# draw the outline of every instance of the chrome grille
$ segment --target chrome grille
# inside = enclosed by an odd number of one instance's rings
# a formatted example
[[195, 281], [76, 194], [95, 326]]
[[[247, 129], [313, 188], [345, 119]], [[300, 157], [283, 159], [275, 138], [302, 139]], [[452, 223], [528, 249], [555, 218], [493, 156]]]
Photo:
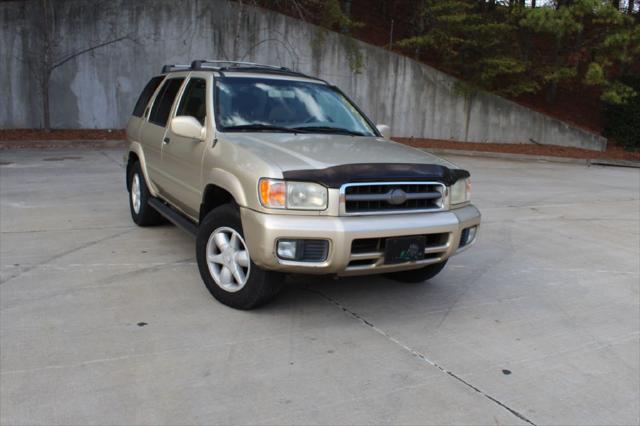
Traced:
[[372, 183], [354, 183], [343, 185], [341, 192], [342, 214], [350, 214], [399, 213], [413, 211], [431, 211], [443, 209], [446, 186], [438, 182], [376, 182]]

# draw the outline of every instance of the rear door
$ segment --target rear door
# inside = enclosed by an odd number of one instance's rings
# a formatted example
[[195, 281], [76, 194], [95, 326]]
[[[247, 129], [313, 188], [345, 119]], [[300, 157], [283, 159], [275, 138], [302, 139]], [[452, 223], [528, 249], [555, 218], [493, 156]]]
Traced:
[[161, 161], [163, 140], [164, 140], [169, 119], [173, 106], [175, 100], [185, 79], [185, 75], [180, 75], [176, 73], [177, 75], [172, 74], [166, 78], [156, 95], [149, 113], [147, 121], [140, 131], [140, 135], [144, 148], [147, 170], [149, 177], [159, 190], [161, 194], [165, 194], [168, 181], [166, 173], [162, 169]]
[[157, 88], [164, 79], [164, 76], [158, 76], [151, 78], [142, 91], [136, 103], [130, 119], [127, 126], [127, 134], [130, 141], [140, 143], [141, 141], [140, 130], [144, 124], [150, 108], [148, 108], [149, 103]]
[[[167, 196], [186, 213], [197, 218], [202, 198], [202, 163], [204, 152], [208, 145], [207, 142], [179, 136], [173, 133], [168, 125], [162, 149], [162, 170], [168, 174]], [[209, 130], [211, 114], [209, 110], [207, 99], [212, 92], [210, 85], [211, 75], [193, 74], [186, 83], [174, 112], [171, 117], [180, 116], [191, 116], [197, 119], [199, 123]]]

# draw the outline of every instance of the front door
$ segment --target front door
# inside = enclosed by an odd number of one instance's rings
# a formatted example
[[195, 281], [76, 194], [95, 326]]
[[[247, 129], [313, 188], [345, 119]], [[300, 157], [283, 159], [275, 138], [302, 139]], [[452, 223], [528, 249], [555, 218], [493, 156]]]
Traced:
[[[207, 146], [207, 142], [179, 136], [172, 132], [169, 123], [164, 139], [162, 150], [162, 168], [170, 181], [167, 188], [168, 196], [175, 203], [186, 213], [197, 218], [202, 198], [202, 164], [204, 152]], [[211, 116], [207, 112], [207, 79], [199, 77], [191, 77], [187, 82], [173, 116], [191, 116], [197, 119], [201, 125], [207, 126], [207, 118]]]

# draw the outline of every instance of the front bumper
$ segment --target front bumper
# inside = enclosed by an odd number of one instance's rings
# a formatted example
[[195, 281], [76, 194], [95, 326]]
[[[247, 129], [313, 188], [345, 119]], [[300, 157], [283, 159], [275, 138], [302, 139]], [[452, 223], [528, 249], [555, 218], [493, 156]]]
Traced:
[[[305, 216], [265, 214], [241, 207], [241, 215], [245, 239], [252, 259], [258, 265], [266, 269], [293, 273], [353, 275], [370, 274], [416, 269], [429, 264], [442, 262], [459, 251], [461, 233], [466, 228], [480, 225], [481, 214], [473, 205], [444, 212], [365, 216]], [[431, 234], [441, 234], [442, 239], [427, 248], [427, 254], [424, 260], [389, 265], [384, 263], [384, 253], [379, 251], [361, 252], [352, 252], [352, 240]], [[329, 239], [329, 249], [327, 259], [323, 262], [302, 262], [279, 259], [276, 255], [276, 244], [279, 239]]]

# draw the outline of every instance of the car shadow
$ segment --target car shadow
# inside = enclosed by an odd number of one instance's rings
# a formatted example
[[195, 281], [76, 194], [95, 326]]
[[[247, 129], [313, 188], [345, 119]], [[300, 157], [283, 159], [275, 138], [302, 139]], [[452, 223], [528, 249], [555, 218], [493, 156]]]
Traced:
[[383, 275], [373, 275], [349, 277], [298, 275], [287, 276], [283, 291], [273, 300], [258, 310], [267, 313], [291, 309], [302, 310], [323, 304], [344, 310], [351, 314], [359, 312], [366, 313], [376, 313], [377, 317], [389, 315], [396, 315], [410, 313], [417, 314], [429, 311], [445, 311], [455, 304], [468, 288], [469, 278], [466, 273], [458, 268], [453, 268], [448, 272], [446, 268], [441, 274], [428, 281], [417, 283], [409, 283], [399, 282]]

